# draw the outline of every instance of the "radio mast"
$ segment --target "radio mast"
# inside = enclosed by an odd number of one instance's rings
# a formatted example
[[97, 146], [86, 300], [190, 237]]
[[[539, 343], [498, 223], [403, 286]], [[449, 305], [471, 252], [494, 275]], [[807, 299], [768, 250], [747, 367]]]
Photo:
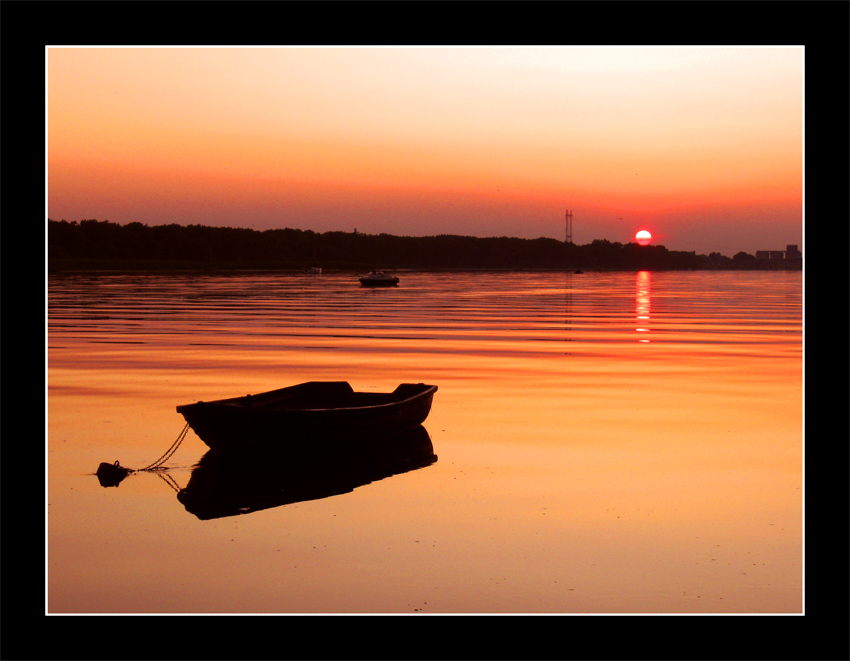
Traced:
[[565, 243], [573, 243], [572, 236], [572, 223], [573, 215], [571, 210], [567, 210], [565, 215], [566, 225], [566, 234]]

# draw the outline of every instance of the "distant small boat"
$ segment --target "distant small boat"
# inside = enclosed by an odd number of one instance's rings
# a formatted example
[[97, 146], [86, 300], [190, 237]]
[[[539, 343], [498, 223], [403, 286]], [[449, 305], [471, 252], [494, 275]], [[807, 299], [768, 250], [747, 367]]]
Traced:
[[177, 410], [204, 443], [219, 454], [248, 454], [272, 451], [294, 452], [331, 450], [334, 444], [348, 448], [405, 432], [423, 423], [429, 414], [437, 386], [422, 384], [401, 384], [391, 393], [355, 392], [347, 382], [309, 382], [253, 395], [177, 406]]
[[321, 267], [312, 266], [312, 267], [307, 268], [303, 269], [303, 272], [307, 274], [319, 274], [323, 273]]
[[373, 271], [369, 274], [359, 278], [361, 285], [368, 287], [388, 287], [398, 285], [399, 281], [399, 277], [392, 276], [380, 271]]

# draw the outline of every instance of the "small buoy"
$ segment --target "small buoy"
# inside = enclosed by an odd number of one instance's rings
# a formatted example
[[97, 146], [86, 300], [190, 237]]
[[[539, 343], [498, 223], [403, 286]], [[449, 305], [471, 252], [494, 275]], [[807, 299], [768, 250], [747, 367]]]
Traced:
[[129, 474], [130, 470], [121, 466], [117, 460], [112, 464], [102, 462], [97, 469], [96, 474], [102, 487], [117, 487], [120, 482]]

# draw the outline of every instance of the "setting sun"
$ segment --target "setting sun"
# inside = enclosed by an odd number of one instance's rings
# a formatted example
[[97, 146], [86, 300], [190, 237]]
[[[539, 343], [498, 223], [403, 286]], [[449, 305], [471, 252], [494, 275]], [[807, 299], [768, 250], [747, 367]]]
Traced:
[[649, 244], [652, 238], [652, 236], [650, 232], [646, 230], [641, 230], [636, 233], [635, 238], [638, 244], [644, 246]]

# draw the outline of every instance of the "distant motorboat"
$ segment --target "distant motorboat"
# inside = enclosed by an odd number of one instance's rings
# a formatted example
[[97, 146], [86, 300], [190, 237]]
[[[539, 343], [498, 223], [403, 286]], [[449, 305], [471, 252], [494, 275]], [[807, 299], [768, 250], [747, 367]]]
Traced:
[[366, 287], [389, 287], [398, 285], [399, 281], [399, 277], [392, 276], [380, 271], [372, 271], [369, 275], [359, 277], [360, 284]]
[[308, 268], [303, 269], [303, 272], [307, 274], [321, 274], [322, 272], [322, 268], [320, 267], [313, 266]]

